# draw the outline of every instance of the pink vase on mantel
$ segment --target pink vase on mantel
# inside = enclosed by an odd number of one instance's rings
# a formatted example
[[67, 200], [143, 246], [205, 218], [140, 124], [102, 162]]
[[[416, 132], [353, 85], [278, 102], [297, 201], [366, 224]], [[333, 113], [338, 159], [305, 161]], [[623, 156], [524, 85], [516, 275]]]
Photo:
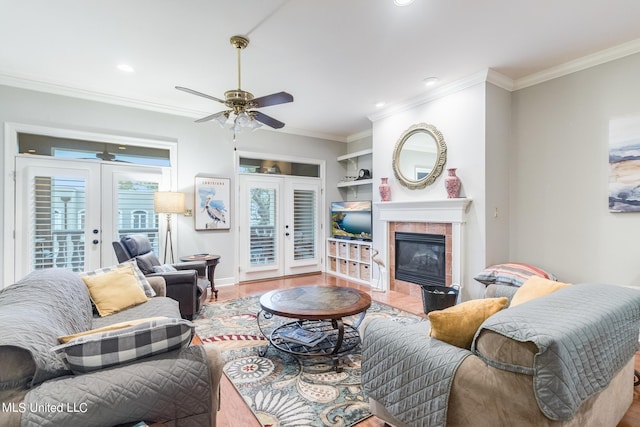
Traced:
[[456, 174], [456, 168], [448, 168], [448, 176], [444, 178], [445, 186], [446, 190], [448, 194], [448, 198], [458, 198], [460, 192], [461, 182], [459, 178]]
[[382, 201], [385, 202], [390, 201], [391, 193], [391, 189], [389, 184], [388, 183], [388, 178], [386, 177], [382, 177], [381, 179], [381, 183], [379, 186], [379, 191], [381, 198]]

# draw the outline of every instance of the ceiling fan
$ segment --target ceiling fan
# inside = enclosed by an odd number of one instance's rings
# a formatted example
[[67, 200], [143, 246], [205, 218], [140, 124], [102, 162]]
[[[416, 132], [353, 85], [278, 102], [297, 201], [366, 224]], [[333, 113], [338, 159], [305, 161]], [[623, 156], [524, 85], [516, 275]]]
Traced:
[[258, 98], [254, 98], [253, 94], [241, 89], [241, 50], [249, 45], [249, 39], [243, 36], [237, 35], [230, 38], [230, 42], [237, 50], [238, 74], [238, 89], [234, 89], [224, 92], [225, 99], [224, 100], [185, 87], [178, 86], [174, 87], [179, 90], [199, 96], [219, 102], [225, 105], [228, 109], [210, 115], [197, 120], [195, 122], [204, 122], [212, 120], [217, 120], [222, 126], [233, 113], [235, 116], [233, 129], [236, 133], [243, 128], [255, 129], [262, 124], [278, 129], [284, 127], [284, 123], [259, 111], [252, 109], [287, 103], [293, 101], [293, 96], [285, 92], [280, 92]]

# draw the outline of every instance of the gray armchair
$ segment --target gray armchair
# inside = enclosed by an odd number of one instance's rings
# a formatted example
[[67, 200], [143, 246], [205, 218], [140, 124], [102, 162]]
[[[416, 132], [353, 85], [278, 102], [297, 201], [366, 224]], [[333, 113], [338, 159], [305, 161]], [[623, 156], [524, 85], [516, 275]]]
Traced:
[[209, 282], [205, 277], [206, 262], [200, 261], [185, 262], [170, 264], [178, 271], [157, 271], [162, 265], [152, 249], [151, 243], [146, 236], [139, 234], [123, 236], [119, 241], [114, 241], [112, 244], [119, 262], [135, 259], [139, 268], [146, 277], [160, 276], [166, 281], [166, 296], [178, 301], [181, 315], [187, 319], [192, 319], [206, 299]]

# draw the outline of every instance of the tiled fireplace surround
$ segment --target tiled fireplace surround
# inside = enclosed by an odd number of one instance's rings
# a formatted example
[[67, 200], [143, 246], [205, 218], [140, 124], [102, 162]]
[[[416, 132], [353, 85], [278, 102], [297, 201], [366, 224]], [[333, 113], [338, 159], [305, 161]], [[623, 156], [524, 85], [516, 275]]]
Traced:
[[395, 232], [423, 233], [441, 235], [445, 235], [446, 267], [446, 285], [461, 284], [463, 260], [463, 226], [466, 221], [466, 211], [471, 199], [464, 198], [452, 199], [426, 201], [397, 201], [375, 203], [376, 218], [384, 224], [384, 242], [380, 242], [382, 246], [387, 248], [386, 259], [388, 268], [387, 277], [388, 289], [415, 296], [421, 296], [421, 289], [419, 285], [395, 279]]
[[403, 232], [424, 234], [445, 235], [445, 253], [446, 261], [445, 265], [446, 285], [449, 286], [453, 283], [452, 278], [452, 223], [412, 222], [390, 222], [388, 226], [389, 258], [390, 284], [389, 289], [395, 291], [414, 296], [421, 296], [421, 288], [414, 283], [407, 282], [402, 280], [395, 279], [395, 232]]

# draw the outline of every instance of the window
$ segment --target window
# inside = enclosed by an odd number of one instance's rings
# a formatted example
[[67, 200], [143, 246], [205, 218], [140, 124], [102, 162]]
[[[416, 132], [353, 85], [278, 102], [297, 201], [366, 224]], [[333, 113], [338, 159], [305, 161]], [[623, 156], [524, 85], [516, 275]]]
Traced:
[[142, 229], [146, 228], [147, 220], [147, 212], [145, 211], [135, 210], [137, 211], [133, 211], [131, 216], [132, 220], [132, 228], [135, 229]]

